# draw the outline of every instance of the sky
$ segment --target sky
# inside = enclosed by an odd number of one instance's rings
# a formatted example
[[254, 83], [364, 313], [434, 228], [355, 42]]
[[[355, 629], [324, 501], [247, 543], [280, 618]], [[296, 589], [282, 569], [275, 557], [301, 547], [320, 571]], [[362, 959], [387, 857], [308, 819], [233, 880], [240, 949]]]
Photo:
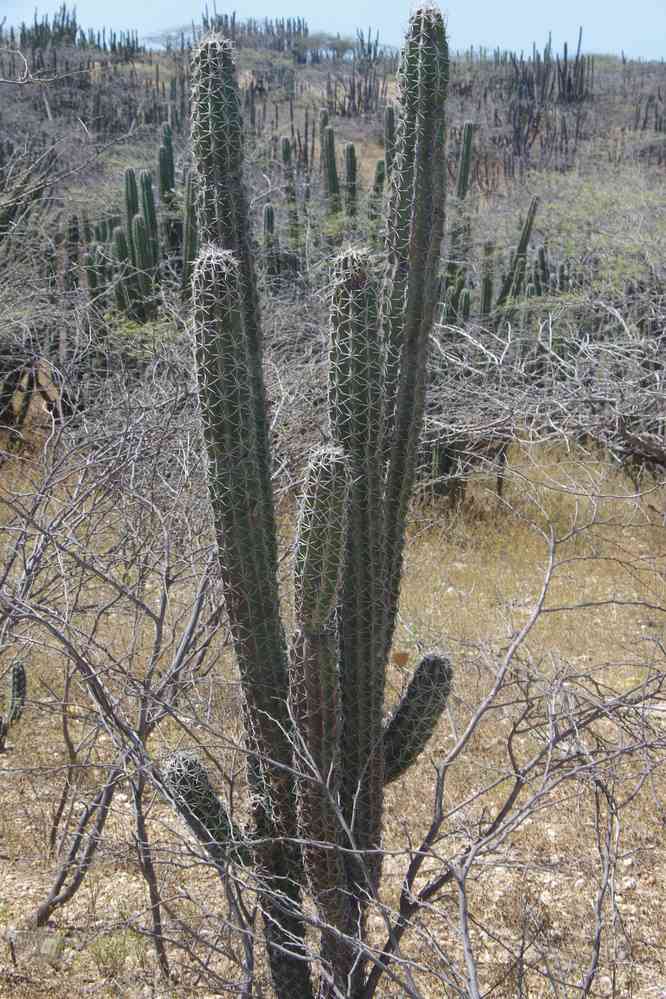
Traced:
[[[579, 26], [583, 25], [583, 49], [588, 52], [625, 53], [630, 56], [651, 59], [666, 57], [666, 0], [634, 0], [630, 3], [613, 0], [558, 0], [550, 4], [526, 0], [455, 0], [450, 4], [441, 4], [447, 19], [450, 44], [453, 49], [466, 49], [470, 44], [529, 51], [534, 40], [542, 47], [552, 30], [554, 48], [560, 51], [564, 41], [575, 47]], [[242, 0], [234, 5], [217, 0], [218, 12], [236, 11], [239, 17], [305, 16], [311, 29], [354, 36], [356, 27], [379, 29], [381, 42], [400, 45], [412, 3], [408, 0], [303, 0]], [[136, 28], [143, 36], [181, 27], [200, 15], [202, 4], [197, 0], [116, 0], [111, 4], [97, 0], [77, 0], [78, 22], [84, 27]], [[33, 19], [35, 0], [0, 0], [0, 20], [6, 15], [7, 25]], [[52, 13], [60, 4], [38, 3], [38, 14]]]

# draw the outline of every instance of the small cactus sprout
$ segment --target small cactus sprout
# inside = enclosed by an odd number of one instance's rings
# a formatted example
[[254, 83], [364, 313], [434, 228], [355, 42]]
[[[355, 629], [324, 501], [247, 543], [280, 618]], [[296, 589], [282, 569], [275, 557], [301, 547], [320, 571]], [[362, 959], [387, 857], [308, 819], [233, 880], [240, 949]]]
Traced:
[[249, 850], [243, 844], [243, 836], [231, 821], [226, 808], [213, 789], [206, 771], [196, 753], [189, 751], [179, 751], [170, 756], [164, 767], [164, 777], [165, 783], [180, 813], [216, 861], [231, 859], [245, 861], [249, 860]]

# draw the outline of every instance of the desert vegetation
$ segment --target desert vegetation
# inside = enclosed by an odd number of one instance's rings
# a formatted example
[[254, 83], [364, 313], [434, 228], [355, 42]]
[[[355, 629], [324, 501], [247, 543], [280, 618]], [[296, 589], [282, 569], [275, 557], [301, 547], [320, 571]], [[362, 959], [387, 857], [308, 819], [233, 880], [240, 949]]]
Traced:
[[260, 21], [215, 13], [150, 47], [132, 30], [83, 29], [70, 9], [0, 30], [0, 379], [0, 996], [209, 996], [345, 999], [380, 997], [655, 997], [666, 995], [664, 570], [666, 441], [663, 406], [666, 242], [664, 64], [585, 52], [583, 34], [561, 52], [456, 51], [437, 7], [414, 10], [400, 55], [369, 31], [335, 38], [294, 17]]

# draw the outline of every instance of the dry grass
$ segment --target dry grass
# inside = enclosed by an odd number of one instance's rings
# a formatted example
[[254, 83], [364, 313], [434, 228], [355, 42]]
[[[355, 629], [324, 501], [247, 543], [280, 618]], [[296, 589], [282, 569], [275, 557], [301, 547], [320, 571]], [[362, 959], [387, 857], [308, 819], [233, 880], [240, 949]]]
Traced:
[[[589, 671], [597, 681], [622, 690], [637, 684], [651, 664], [643, 644], [662, 633], [663, 613], [646, 608], [666, 605], [663, 574], [664, 526], [655, 513], [666, 499], [659, 489], [641, 503], [629, 492], [626, 481], [597, 457], [513, 448], [511, 481], [503, 504], [487, 491], [484, 479], [472, 484], [463, 508], [455, 513], [423, 506], [415, 511], [411, 526], [399, 625], [387, 701], [394, 702], [422, 645], [449, 648], [456, 666], [455, 696], [428, 749], [407, 779], [390, 788], [387, 801], [384, 900], [396, 904], [406, 864], [406, 842], [419, 843], [431, 820], [433, 760], [443, 755], [489, 687], [491, 666], [526, 619], [539, 592], [547, 559], [546, 529], [560, 534], [579, 528], [556, 552], [563, 566], [555, 574], [546, 607], [588, 602], [588, 609], [544, 615], [532, 631], [520, 656], [538, 664], [544, 676]], [[502, 939], [531, 927], [541, 945], [557, 952], [562, 966], [575, 965], [589, 949], [599, 862], [593, 835], [594, 797], [578, 785], [564, 785], [561, 795], [519, 827], [491, 861], [478, 866], [470, 887], [470, 907], [494, 930], [494, 940], [478, 927], [473, 933], [482, 975], [497, 983], [492, 996], [515, 996], [517, 987]], [[104, 841], [83, 888], [44, 930], [18, 935], [15, 968], [5, 952], [0, 965], [0, 996], [149, 995], [156, 972], [151, 943], [132, 927], [147, 920], [148, 898], [132, 843], [132, 806], [123, 790], [115, 798]], [[57, 700], [61, 694], [62, 665], [35, 647], [29, 666], [31, 701], [4, 757], [0, 839], [5, 868], [0, 896], [0, 921], [15, 926], [35, 908], [48, 890], [56, 865], [47, 852], [53, 806], [61, 789], [66, 765]], [[666, 900], [660, 889], [666, 870], [662, 848], [664, 780], [658, 771], [623, 813], [616, 912], [602, 954], [599, 994], [610, 994], [604, 983], [616, 976], [616, 995], [648, 999], [665, 980]], [[179, 912], [201, 922], [206, 912], [220, 913], [219, 889], [205, 868], [193, 873], [184, 850], [183, 831], [161, 800], [149, 798], [149, 827], [166, 899], [180, 897]], [[234, 748], [238, 735], [238, 698], [229, 651], [220, 648], [215, 673], [200, 694], [212, 723], [190, 729], [242, 783], [242, 761]], [[448, 776], [447, 803], [468, 801], [508, 767], [505, 741], [510, 712], [490, 713]], [[406, 941], [406, 953], [427, 966], [433, 964], [433, 938], [444, 953], [457, 951], [455, 898], [445, 896]], [[68, 706], [73, 737], [91, 737], [78, 796], [96, 786], [113, 750], [104, 732], [94, 737], [85, 698], [80, 690]], [[106, 622], [104, 638], [116, 655], [129, 654], [135, 665], [149, 652], [150, 632], [142, 635], [118, 618]], [[4, 495], [15, 494], [38, 480], [40, 463], [25, 456], [11, 459], [1, 471]], [[471, 803], [451, 820], [441, 850], [452, 851], [464, 840], [465, 824], [479, 819]], [[159, 729], [149, 748], [153, 754], [186, 741], [181, 726], [171, 722]], [[416, 974], [426, 995], [434, 997], [448, 994], [430, 975]], [[631, 786], [640, 765], [627, 760], [616, 777]], [[175, 996], [205, 993], [160, 985], [156, 995]], [[483, 796], [487, 809], [500, 803], [503, 783]], [[379, 915], [371, 918], [371, 928], [378, 944], [386, 933]], [[549, 994], [534, 975], [529, 996]], [[290, 535], [291, 518], [285, 513], [285, 538]], [[387, 984], [382, 996], [399, 995]]]

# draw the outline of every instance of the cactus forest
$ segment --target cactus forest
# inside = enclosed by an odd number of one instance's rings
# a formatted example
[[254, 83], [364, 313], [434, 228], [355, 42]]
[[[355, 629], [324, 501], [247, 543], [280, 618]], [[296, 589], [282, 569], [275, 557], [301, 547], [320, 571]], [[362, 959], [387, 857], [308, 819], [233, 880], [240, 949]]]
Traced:
[[424, 2], [411, 11], [400, 51], [366, 28], [334, 35], [299, 17], [254, 18], [214, 12], [149, 42], [134, 29], [84, 28], [71, 9], [0, 27], [0, 847], [0, 996], [64, 995], [321, 999], [625, 996], [640, 999], [666, 994], [665, 689], [666, 419], [662, 344], [666, 335], [666, 68], [662, 62], [585, 51], [583, 28], [574, 47], [456, 48], [440, 8]]

